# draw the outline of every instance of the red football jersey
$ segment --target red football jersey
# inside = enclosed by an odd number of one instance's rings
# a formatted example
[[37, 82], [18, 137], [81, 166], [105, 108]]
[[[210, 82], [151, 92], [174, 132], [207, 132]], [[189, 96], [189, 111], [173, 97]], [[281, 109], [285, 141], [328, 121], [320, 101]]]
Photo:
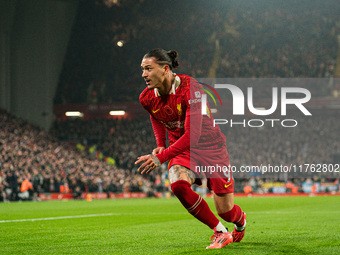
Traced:
[[203, 94], [202, 85], [192, 78], [186, 75], [181, 74], [175, 75], [175, 79], [169, 94], [167, 95], [160, 95], [157, 88], [149, 90], [147, 87], [141, 94], [139, 99], [143, 107], [150, 113], [150, 117], [157, 142], [157, 147], [166, 147], [166, 130], [168, 131], [169, 143], [169, 147], [157, 155], [158, 159], [163, 163], [172, 158], [188, 150], [199, 149], [213, 149], [225, 144], [226, 140], [218, 125], [213, 126], [213, 120], [212, 116], [202, 115], [201, 110], [201, 99]]

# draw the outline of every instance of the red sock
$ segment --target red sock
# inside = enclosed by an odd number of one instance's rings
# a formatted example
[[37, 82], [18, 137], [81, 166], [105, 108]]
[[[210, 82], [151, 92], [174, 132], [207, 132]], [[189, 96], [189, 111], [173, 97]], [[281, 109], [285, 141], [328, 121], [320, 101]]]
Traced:
[[241, 209], [238, 205], [234, 205], [234, 207], [229, 211], [225, 213], [221, 214], [218, 215], [223, 219], [228, 222], [231, 222], [235, 224], [239, 227], [242, 227], [244, 224], [244, 220], [243, 213]]
[[218, 225], [219, 221], [215, 215], [213, 214], [205, 200], [191, 189], [190, 183], [184, 180], [180, 180], [171, 184], [171, 188], [173, 192], [187, 210], [191, 214], [200, 221], [208, 226], [212, 229]]

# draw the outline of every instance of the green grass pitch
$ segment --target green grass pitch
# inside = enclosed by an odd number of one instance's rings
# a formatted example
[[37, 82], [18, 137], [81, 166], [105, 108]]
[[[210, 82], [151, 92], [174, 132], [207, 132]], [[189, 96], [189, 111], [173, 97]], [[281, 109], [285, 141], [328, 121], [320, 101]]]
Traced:
[[[182, 207], [177, 199], [138, 199], [116, 200], [68, 201], [5, 203], [0, 204], [0, 254], [177, 254], [340, 254], [340, 196], [332, 197], [269, 197], [235, 198], [235, 203], [240, 205], [247, 213], [247, 224], [246, 235], [241, 243], [233, 243], [219, 250], [206, 250], [205, 247], [209, 245], [209, 238], [213, 234], [210, 229], [196, 220]], [[212, 198], [207, 198], [210, 207], [215, 211]], [[232, 224], [225, 224], [232, 230]]]

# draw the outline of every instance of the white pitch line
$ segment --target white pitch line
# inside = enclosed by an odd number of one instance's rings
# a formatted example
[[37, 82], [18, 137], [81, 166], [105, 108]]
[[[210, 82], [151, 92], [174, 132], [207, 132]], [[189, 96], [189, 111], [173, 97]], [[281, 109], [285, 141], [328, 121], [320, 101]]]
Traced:
[[80, 215], [69, 216], [51, 217], [44, 218], [26, 219], [7, 220], [0, 220], [0, 223], [21, 222], [30, 222], [39, 221], [54, 220], [67, 219], [80, 218], [99, 217], [117, 215], [122, 215], [118, 213], [107, 213], [105, 214], [98, 214]]
[[43, 218], [27, 219], [4, 220], [0, 220], [0, 223], [4, 223], [21, 222], [31, 222], [38, 221], [57, 220], [67, 219], [82, 218], [96, 217], [111, 216], [132, 215], [146, 215], [144, 214], [153, 215], [160, 215], [179, 214], [186, 214], [185, 212], [177, 213], [179, 212], [174, 213], [168, 212], [163, 212], [159, 213], [111, 213], [99, 214], [79, 215], [68, 216], [52, 217]]
[[[111, 216], [132, 215], [165, 215], [184, 214], [188, 214], [185, 212], [161, 212], [157, 213], [153, 212], [155, 213], [110, 213], [100, 214], [78, 215], [68, 216], [52, 217], [40, 218], [30, 219], [26, 219], [4, 220], [0, 220], [0, 224], [2, 223], [23, 222], [31, 222], [40, 221], [57, 220], [68, 219], [81, 218], [100, 217]], [[294, 214], [297, 212], [291, 211], [249, 211], [246, 213], [253, 214]], [[325, 213], [324, 211], [312, 211], [308, 213], [316, 214]], [[329, 211], [326, 213], [340, 213], [340, 211]]]
[[[263, 211], [249, 212], [245, 211], [246, 213], [253, 214], [299, 214], [299, 212], [293, 211]], [[308, 214], [321, 214], [328, 213], [326, 214], [335, 213], [340, 213], [340, 211], [328, 211], [324, 210], [326, 211], [309, 211]]]

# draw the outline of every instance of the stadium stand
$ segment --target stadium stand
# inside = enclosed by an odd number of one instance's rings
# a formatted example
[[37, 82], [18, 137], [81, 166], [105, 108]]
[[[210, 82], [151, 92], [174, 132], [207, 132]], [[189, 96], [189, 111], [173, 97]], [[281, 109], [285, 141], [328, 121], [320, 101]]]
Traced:
[[[107, 120], [103, 119], [86, 121], [79, 119], [73, 119], [61, 122], [57, 122], [49, 134], [34, 127], [24, 121], [17, 119], [5, 112], [1, 112], [0, 117], [1, 121], [0, 142], [1, 156], [0, 187], [3, 196], [11, 200], [19, 199], [18, 195], [21, 183], [27, 177], [33, 184], [35, 193], [58, 192], [65, 192], [65, 186], [72, 192], [111, 192], [120, 193], [126, 191], [138, 192], [154, 190], [159, 192], [166, 191], [166, 177], [164, 169], [158, 169], [148, 176], [142, 176], [136, 173], [136, 169], [133, 164], [137, 156], [151, 151], [155, 142], [148, 119], [116, 120]], [[292, 132], [286, 133], [282, 127], [254, 129], [250, 128], [231, 128], [221, 129], [226, 133], [232, 164], [239, 169], [242, 165], [249, 166], [258, 166], [265, 162], [272, 165], [289, 164], [303, 165], [306, 161], [311, 164], [336, 163], [339, 157], [338, 137], [336, 131], [340, 129], [339, 123], [330, 112], [327, 116], [324, 112], [320, 116], [305, 120]], [[262, 183], [275, 183], [281, 185], [288, 182], [292, 182], [302, 192], [302, 184], [307, 180], [313, 183], [334, 183], [339, 177], [339, 173], [331, 172], [313, 173], [309, 171], [305, 173], [292, 173], [286, 174], [281, 171], [264, 173], [255, 171], [251, 173], [247, 172], [233, 174], [238, 180], [236, 188], [236, 192], [243, 192], [244, 186], [251, 183], [254, 191], [268, 191]], [[272, 139], [272, 143], [266, 143], [268, 136]], [[111, 157], [114, 161], [108, 162]]]
[[[162, 14], [140, 11], [153, 7], [153, 1], [117, 1], [117, 5], [109, 1], [81, 1], [55, 96], [55, 104], [68, 106], [81, 104], [124, 103], [136, 102], [145, 86], [139, 71], [141, 53], [155, 47], [174, 48], [180, 52], [180, 72], [196, 77], [241, 78], [329, 78], [335, 75], [337, 44], [337, 37], [340, 32], [337, 10], [330, 8], [327, 2], [310, 3], [307, 8], [291, 8], [293, 1], [285, 1], [279, 9], [273, 3], [257, 9], [255, 2], [247, 6], [234, 0], [223, 8], [212, 10], [207, 0], [198, 6], [195, 1], [179, 1], [169, 7], [167, 2], [159, 2], [158, 8], [164, 10]], [[20, 199], [20, 187], [25, 178], [34, 185], [29, 199], [39, 199], [39, 193], [72, 193], [74, 198], [80, 198], [82, 192], [145, 192], [152, 196], [152, 191], [167, 191], [167, 176], [163, 166], [147, 176], [138, 175], [133, 164], [137, 156], [151, 152], [155, 143], [149, 119], [144, 117], [136, 117], [129, 119], [105, 119], [57, 118], [49, 134], [4, 111], [0, 111], [0, 201]], [[255, 129], [251, 128], [222, 128], [226, 135], [232, 164], [239, 168], [243, 166], [258, 166], [265, 162], [269, 164], [339, 164], [339, 132], [338, 110], [320, 110], [311, 118], [304, 118], [293, 132], [288, 133], [280, 127]], [[273, 192], [277, 191], [308, 192], [317, 184], [320, 191], [339, 191], [339, 173], [332, 172], [287, 174], [281, 173], [234, 173], [238, 180], [235, 192]], [[317, 84], [310, 87], [313, 97], [336, 98], [340, 93], [339, 83], [333, 82], [321, 87]], [[270, 98], [271, 89], [256, 90], [256, 98]], [[190, 8], [191, 12], [186, 15], [176, 10], [180, 8]], [[117, 41], [122, 41], [123, 47], [116, 46]], [[266, 142], [269, 135], [271, 142]]]
[[[15, 200], [19, 200], [20, 189], [21, 183], [27, 178], [33, 185], [35, 193], [46, 193], [67, 191], [64, 187], [68, 187], [70, 192], [115, 192], [120, 193], [124, 191], [139, 192], [149, 192], [151, 187], [156, 189], [154, 179], [160, 177], [156, 175], [148, 177], [135, 174], [132, 170], [116, 166], [89, 156], [76, 150], [75, 147], [66, 142], [62, 142], [45, 132], [37, 128], [22, 120], [16, 118], [6, 112], [0, 111], [0, 118], [0, 189], [2, 199]], [[122, 160], [126, 155], [121, 155]]]
[[[144, 86], [139, 71], [141, 55], [152, 47], [175, 48], [180, 54], [180, 72], [196, 77], [209, 77], [216, 50], [216, 41], [219, 42], [219, 64], [213, 70], [217, 77], [240, 78], [269, 78], [313, 77], [317, 78], [332, 77], [335, 71], [337, 46], [337, 36], [340, 30], [340, 26], [337, 20], [338, 13], [330, 7], [331, 3], [314, 2], [307, 5], [286, 0], [279, 8], [274, 3], [258, 6], [250, 2], [246, 4], [231, 2], [218, 9], [201, 0], [199, 4], [194, 1], [174, 2], [170, 7], [164, 3], [157, 3], [158, 8], [162, 10], [162, 15], [146, 13], [140, 10], [155, 8], [152, 1], [123, 1], [118, 5], [113, 5], [109, 8], [100, 0], [95, 4], [90, 1], [83, 1], [69, 46], [55, 100], [55, 104], [96, 102], [101, 103], [136, 101]], [[188, 15], [173, 10], [190, 7], [191, 11]], [[120, 48], [114, 44], [121, 40], [126, 43]], [[320, 96], [330, 95], [330, 90], [325, 90]], [[123, 65], [114, 59], [124, 59]], [[151, 26], [154, 34], [149, 34]], [[165, 43], [163, 37], [168, 38]]]

